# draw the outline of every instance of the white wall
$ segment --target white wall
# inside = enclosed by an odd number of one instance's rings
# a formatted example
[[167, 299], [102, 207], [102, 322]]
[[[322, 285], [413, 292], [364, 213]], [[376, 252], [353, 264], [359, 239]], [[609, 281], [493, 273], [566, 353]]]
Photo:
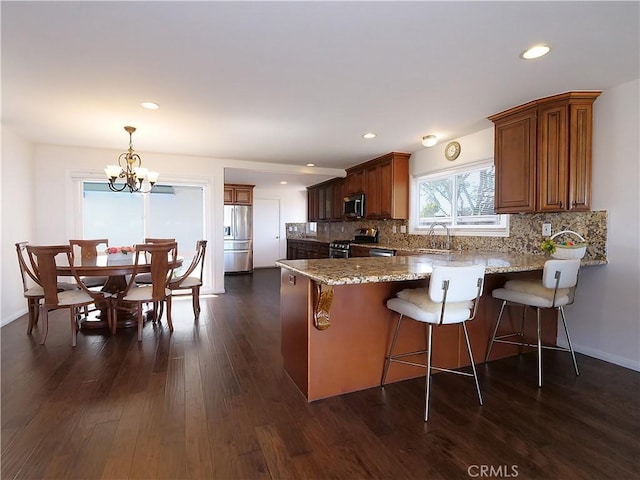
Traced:
[[[276, 199], [280, 201], [280, 220], [279, 250], [277, 258], [286, 258], [286, 234], [285, 223], [302, 223], [306, 222], [307, 216], [307, 194], [306, 189], [300, 190], [290, 188], [266, 189], [256, 187], [254, 190], [254, 199]], [[254, 231], [254, 244], [259, 241], [259, 236]]]
[[594, 104], [593, 175], [592, 204], [593, 210], [608, 210], [608, 266], [581, 269], [580, 281], [575, 304], [567, 310], [568, 323], [574, 347], [577, 351], [640, 371], [640, 196], [638, 192], [640, 185], [640, 121], [639, 117], [640, 95], [640, 79], [603, 92]]
[[1, 219], [0, 298], [0, 312], [1, 326], [25, 314], [27, 310], [22, 288], [14, 244], [21, 241], [35, 241], [34, 215], [34, 169], [33, 150], [30, 144], [16, 135], [6, 127], [2, 126], [1, 173]]
[[484, 160], [492, 159], [494, 156], [493, 146], [494, 142], [494, 131], [492, 126], [488, 128], [472, 134], [456, 139], [461, 145], [460, 154], [457, 159], [453, 161], [449, 161], [445, 158], [444, 153], [445, 146], [449, 142], [441, 142], [432, 147], [425, 148], [413, 153], [410, 159], [410, 175], [415, 176], [422, 175], [466, 164]]

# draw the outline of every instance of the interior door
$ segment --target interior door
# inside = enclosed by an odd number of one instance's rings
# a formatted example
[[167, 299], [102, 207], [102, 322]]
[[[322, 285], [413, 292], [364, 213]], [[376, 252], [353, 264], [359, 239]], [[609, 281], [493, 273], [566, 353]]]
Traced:
[[280, 252], [280, 200], [276, 199], [262, 199], [254, 198], [254, 267], [273, 267], [276, 260], [283, 257]]

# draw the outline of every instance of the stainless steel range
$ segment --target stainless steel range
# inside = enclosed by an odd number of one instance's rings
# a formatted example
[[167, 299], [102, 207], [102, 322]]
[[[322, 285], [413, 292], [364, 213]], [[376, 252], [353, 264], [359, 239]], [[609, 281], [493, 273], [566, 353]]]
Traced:
[[353, 240], [346, 239], [342, 240], [335, 240], [330, 243], [329, 248], [329, 254], [330, 258], [350, 258], [350, 245], [353, 243], [378, 243], [378, 230], [375, 228], [361, 228], [356, 230], [355, 235]]
[[335, 240], [330, 243], [329, 248], [329, 258], [349, 258], [350, 254], [350, 246], [351, 240]]

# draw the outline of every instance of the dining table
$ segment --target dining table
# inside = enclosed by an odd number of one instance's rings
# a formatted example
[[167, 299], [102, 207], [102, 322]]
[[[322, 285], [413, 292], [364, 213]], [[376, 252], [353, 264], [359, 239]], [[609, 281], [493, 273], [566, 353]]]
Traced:
[[[83, 259], [79, 255], [74, 257], [74, 268], [79, 277], [107, 277], [107, 281], [100, 290], [117, 295], [125, 290], [128, 284], [127, 277], [134, 273], [135, 261], [136, 256], [135, 252], [119, 253], [101, 253], [93, 257]], [[87, 330], [109, 328], [108, 321], [107, 304], [96, 304], [97, 314], [85, 316], [80, 322], [80, 329]], [[135, 311], [118, 310], [117, 328], [136, 326], [137, 322]], [[151, 264], [145, 255], [139, 255], [136, 274], [151, 272]], [[70, 265], [57, 265], [56, 270], [58, 276], [66, 276], [73, 277]], [[178, 256], [168, 264], [174, 268], [179, 268], [183, 262], [183, 257]]]

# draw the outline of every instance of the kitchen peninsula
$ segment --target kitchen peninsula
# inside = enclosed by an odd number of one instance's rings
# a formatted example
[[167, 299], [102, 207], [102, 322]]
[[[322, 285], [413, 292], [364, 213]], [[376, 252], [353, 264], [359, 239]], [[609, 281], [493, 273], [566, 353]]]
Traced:
[[[426, 287], [433, 266], [483, 264], [486, 268], [485, 284], [476, 319], [467, 324], [476, 363], [483, 360], [500, 303], [491, 297], [491, 291], [500, 286], [509, 278], [532, 275], [543, 268], [546, 256], [506, 253], [458, 252], [445, 254], [427, 254], [408, 256], [337, 259], [282, 260], [275, 263], [281, 270], [281, 331], [284, 368], [305, 396], [310, 401], [368, 388], [379, 385], [385, 356], [390, 342], [395, 314], [386, 308], [386, 301], [402, 289]], [[433, 364], [446, 368], [461, 368], [469, 364], [463, 335], [459, 325], [447, 325], [435, 329]], [[419, 322], [409, 322], [398, 338], [397, 350], [412, 351], [424, 348], [425, 335]], [[404, 365], [394, 365], [388, 376], [389, 382], [425, 375], [423, 369]], [[555, 344], [557, 324], [554, 311], [543, 318], [543, 341]], [[493, 348], [492, 359], [515, 355], [518, 351], [516, 346], [502, 344]], [[607, 261], [584, 259], [582, 265], [601, 265]], [[526, 330], [525, 337], [535, 339], [535, 331]], [[519, 319], [520, 313], [514, 310], [514, 316]]]

